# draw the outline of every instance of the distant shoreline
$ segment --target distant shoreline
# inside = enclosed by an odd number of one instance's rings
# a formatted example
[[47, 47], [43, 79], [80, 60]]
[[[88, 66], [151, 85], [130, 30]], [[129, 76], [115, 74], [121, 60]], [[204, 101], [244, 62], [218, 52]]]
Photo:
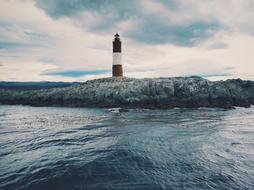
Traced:
[[35, 82], [20, 82], [14, 81], [16, 82], [8, 81], [0, 81], [0, 89], [11, 90], [37, 90], [42, 89], [59, 88], [68, 87], [74, 85], [78, 85], [81, 83], [79, 82], [51, 82], [47, 81]]

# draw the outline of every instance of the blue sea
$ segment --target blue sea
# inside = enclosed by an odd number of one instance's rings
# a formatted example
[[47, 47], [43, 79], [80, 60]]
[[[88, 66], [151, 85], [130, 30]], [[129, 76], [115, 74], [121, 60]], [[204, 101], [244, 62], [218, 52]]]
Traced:
[[132, 109], [128, 110], [108, 109], [78, 108], [13, 106], [2, 106], [0, 108], [0, 190], [7, 190], [22, 189], [27, 190], [107, 190], [113, 189], [122, 190], [128, 189], [132, 190], [147, 189], [151, 190], [164, 189], [224, 189], [254, 189], [254, 108], [238, 108], [230, 110], [201, 108], [197, 109], [176, 109], [162, 110]]

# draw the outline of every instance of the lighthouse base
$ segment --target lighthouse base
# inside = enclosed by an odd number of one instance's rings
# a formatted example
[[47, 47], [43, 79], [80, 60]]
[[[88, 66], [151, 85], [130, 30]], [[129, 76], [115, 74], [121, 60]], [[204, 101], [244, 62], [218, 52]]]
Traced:
[[122, 77], [123, 75], [122, 65], [113, 65], [112, 70], [112, 76], [115, 77]]

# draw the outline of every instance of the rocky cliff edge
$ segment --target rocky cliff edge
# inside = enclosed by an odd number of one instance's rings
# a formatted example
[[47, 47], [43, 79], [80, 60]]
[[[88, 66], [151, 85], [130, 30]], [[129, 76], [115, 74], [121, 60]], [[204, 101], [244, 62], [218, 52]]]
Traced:
[[254, 102], [254, 81], [246, 81], [239, 79], [234, 79], [223, 81], [217, 81], [213, 82], [199, 77], [185, 77], [163, 78], [147, 78], [143, 79], [127, 78], [102, 78], [88, 81], [79, 85], [62, 88], [47, 89], [41, 90], [19, 91], [12, 91], [0, 89], [0, 104], [19, 104], [37, 106], [60, 106], [83, 107], [114, 107], [137, 108], [163, 108], [184, 107], [188, 108], [199, 107], [212, 107], [231, 108], [235, 106], [250, 107]]

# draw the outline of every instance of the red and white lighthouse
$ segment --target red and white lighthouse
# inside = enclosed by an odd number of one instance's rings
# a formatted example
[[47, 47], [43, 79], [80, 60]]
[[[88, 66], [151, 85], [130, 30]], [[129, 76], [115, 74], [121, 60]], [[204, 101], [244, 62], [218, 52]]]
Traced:
[[118, 33], [116, 33], [115, 36], [113, 43], [113, 58], [112, 75], [114, 77], [122, 77], [123, 75], [122, 63], [121, 46], [121, 42], [120, 37]]

